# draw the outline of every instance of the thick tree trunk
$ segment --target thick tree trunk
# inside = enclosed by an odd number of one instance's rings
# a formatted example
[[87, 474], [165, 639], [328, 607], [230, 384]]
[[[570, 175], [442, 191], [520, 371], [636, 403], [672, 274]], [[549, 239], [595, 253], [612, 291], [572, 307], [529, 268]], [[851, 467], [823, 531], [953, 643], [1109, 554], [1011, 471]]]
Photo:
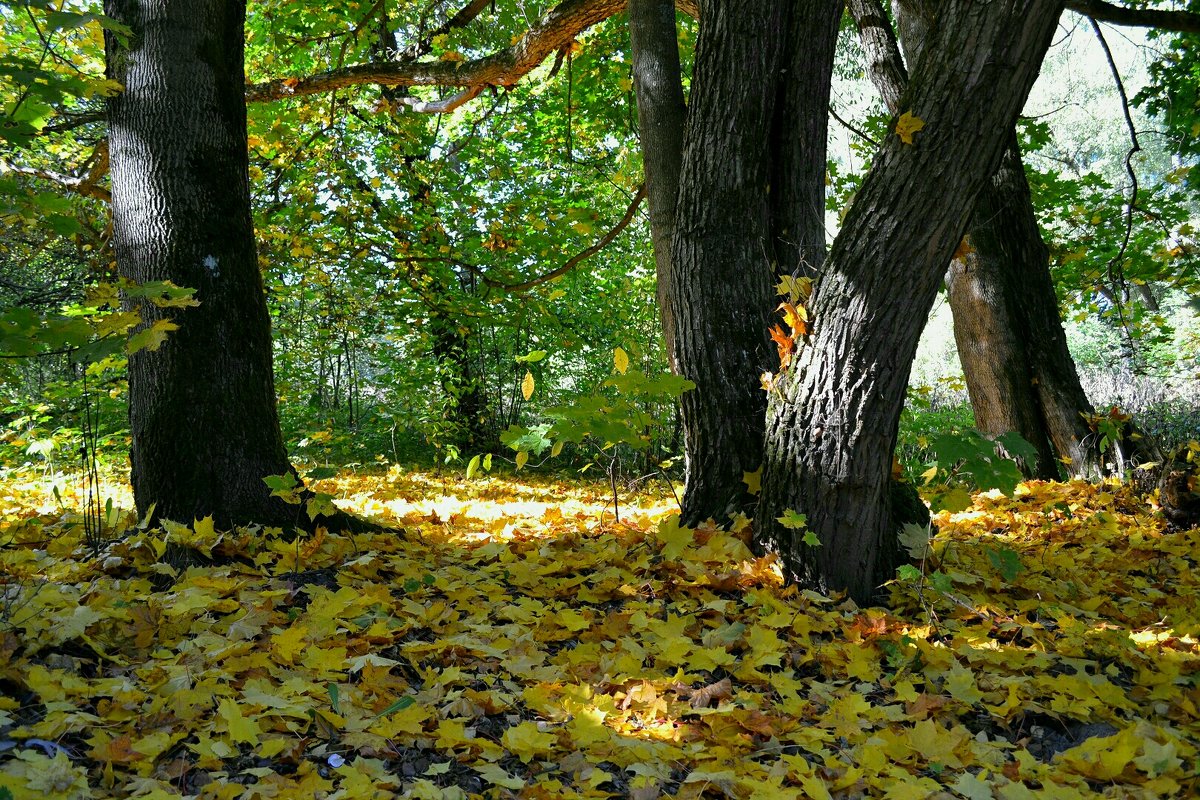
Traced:
[[[1015, 136], [1010, 134], [999, 168], [978, 196], [968, 235], [968, 252], [950, 263], [948, 290], [958, 348], [978, 429], [992, 437], [1016, 430], [1037, 449], [1036, 463], [1023, 465], [1029, 475], [1052, 479], [1060, 475], [1059, 454], [1071, 460], [1074, 470], [1094, 474], [1098, 466], [1098, 453], [1084, 444], [1090, 432], [1082, 415], [1093, 411], [1082, 389], [1063, 332], [1048, 265], [1048, 253], [1039, 230]], [[901, 114], [900, 97], [908, 76], [879, 0], [849, 0], [869, 61], [868, 71], [890, 111]], [[902, 41], [911, 63], [918, 60], [937, 5], [929, 0], [902, 0], [895, 4]]]
[[[948, 263], [964, 233], [974, 198], [997, 166], [1009, 132], [1035, 78], [1061, 9], [1060, 2], [1030, 4], [1016, 0], [947, 0], [901, 105], [925, 124], [910, 145], [889, 134], [844, 221], [810, 305], [812, 332], [770, 394], [765, 467], [756, 531], [760, 544], [779, 553], [787, 577], [830, 589], [845, 589], [859, 602], [871, 602], [879, 585], [893, 576], [899, 552], [888, 489], [899, 418], [917, 342]], [[804, 513], [821, 546], [811, 548], [776, 519], [791, 509]]]
[[671, 281], [674, 292], [675, 360], [682, 374], [697, 384], [681, 401], [688, 470], [681, 514], [686, 525], [710, 518], [724, 519], [753, 505], [743, 475], [761, 467], [765, 402], [758, 376], [769, 367], [767, 333], [772, 288], [770, 144], [787, 4], [781, 0], [762, 0], [751, 7], [729, 0], [712, 0], [701, 5], [702, 20], [685, 135], [671, 264]]
[[1093, 413], [1068, 349], [1049, 268], [1049, 255], [1040, 233], [1015, 136], [1011, 134], [999, 167], [977, 199], [968, 241], [975, 252], [951, 264], [949, 294], [956, 336], [979, 431], [993, 436], [1015, 429], [1039, 450], [1034, 475], [1055, 480], [1060, 475], [1058, 456], [1070, 460], [1070, 472], [1098, 475], [1100, 455], [1083, 415]]
[[126, 88], [109, 101], [112, 197], [116, 259], [121, 276], [137, 282], [168, 280], [197, 290], [198, 307], [167, 311], [142, 302], [143, 327], [165, 318], [180, 325], [157, 350], [132, 354], [129, 365], [132, 483], [139, 512], [155, 507], [155, 516], [186, 522], [212, 514], [219, 526], [256, 522], [274, 525], [294, 525], [299, 510], [271, 497], [262, 477], [292, 472], [280, 432], [275, 403], [269, 319], [255, 253], [248, 186], [243, 63], [244, 2], [233, 0], [106, 0], [105, 13], [133, 29], [128, 48], [109, 34], [106, 45], [109, 74]]
[[671, 245], [676, 227], [676, 210], [686, 117], [686, 107], [683, 91], [674, 0], [630, 0], [628, 7], [634, 82], [637, 100], [639, 127], [649, 208], [651, 235], [657, 275], [657, 296], [668, 356], [673, 371], [678, 371], [674, 358], [674, 339], [675, 317], [672, 306], [674, 293], [671, 282]]
[[[978, 197], [967, 239], [971, 251], [951, 262], [948, 279], [948, 295], [953, 316], [954, 332], [978, 429], [991, 437], [1015, 430], [1038, 450], [1037, 463], [1023, 465], [1028, 474], [1055, 480], [1060, 473], [1044, 415], [1054, 409], [1044, 409], [1038, 391], [1029, 330], [1021, 304], [1033, 300], [1032, 294], [1043, 286], [1025, 282], [1039, 268], [1048, 275], [1047, 253], [1034, 220], [1032, 232], [1021, 225], [1020, 189], [1025, 188], [1025, 211], [1032, 214], [1024, 172], [1014, 142], [1010, 142], [997, 172]], [[1052, 348], [1054, 342], [1037, 342], [1038, 347]], [[1053, 315], [1057, 322], [1059, 310], [1054, 302]], [[1045, 287], [1054, 301], [1053, 287]], [[1074, 418], [1084, 423], [1077, 411]]]

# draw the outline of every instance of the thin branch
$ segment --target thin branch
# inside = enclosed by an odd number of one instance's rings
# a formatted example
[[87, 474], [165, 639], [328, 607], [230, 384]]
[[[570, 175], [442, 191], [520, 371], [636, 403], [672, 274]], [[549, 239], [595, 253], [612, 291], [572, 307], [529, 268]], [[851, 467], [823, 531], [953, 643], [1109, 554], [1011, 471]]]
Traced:
[[569, 259], [561, 266], [539, 277], [517, 284], [508, 284], [501, 287], [508, 292], [524, 292], [536, 286], [554, 279], [566, 273], [588, 258], [604, 249], [631, 223], [635, 216], [638, 208], [646, 196], [646, 188], [643, 183], [638, 189], [621, 220], [610, 230], [594, 244]]
[[[1104, 52], [1120, 98], [1123, 114], [1129, 134], [1131, 143], [1124, 162], [1126, 172], [1130, 180], [1130, 194], [1125, 207], [1125, 230], [1119, 250], [1108, 265], [1109, 278], [1114, 282], [1114, 289], [1120, 289], [1118, 296], [1124, 293], [1125, 288], [1122, 263], [1132, 235], [1134, 209], [1137, 205], [1139, 189], [1138, 179], [1131, 160], [1141, 149], [1136, 130], [1131, 114], [1129, 100], [1118, 68], [1106, 39], [1096, 18], [1089, 16], [1089, 21]], [[1134, 346], [1132, 334], [1127, 324], [1121, 302], [1115, 303], [1120, 323], [1126, 334], [1131, 352]]]
[[845, 128], [866, 141], [873, 146], [879, 147], [879, 142], [875, 140], [864, 131], [842, 118], [831, 105], [829, 109], [830, 115]]
[[480, 85], [470, 87], [451, 96], [438, 101], [422, 101], [415, 97], [405, 96], [393, 98], [395, 103], [405, 106], [410, 110], [419, 113], [434, 113], [438, 114], [452, 112], [481, 94], [487, 87], [481, 83]]
[[1176, 32], [1189, 33], [1200, 33], [1200, 13], [1180, 10], [1168, 10], [1124, 7], [1100, 0], [1067, 0], [1065, 7], [1089, 18], [1123, 26], [1150, 27]]
[[102, 111], [95, 111], [82, 113], [60, 112], [59, 121], [45, 126], [41, 129], [41, 134], [65, 132], [85, 125], [106, 120], [106, 114]]
[[0, 174], [10, 173], [38, 178], [55, 184], [68, 192], [109, 202], [111, 198], [109, 191], [97, 183], [98, 177], [94, 179], [92, 172], [83, 177], [78, 177], [45, 169], [15, 165], [5, 161], [0, 161]]
[[432, 49], [432, 41], [434, 37], [446, 34], [452, 30], [466, 26], [494, 1], [492, 0], [473, 0], [461, 9], [445, 23], [405, 49], [401, 55], [400, 60], [411, 61], [429, 53]]

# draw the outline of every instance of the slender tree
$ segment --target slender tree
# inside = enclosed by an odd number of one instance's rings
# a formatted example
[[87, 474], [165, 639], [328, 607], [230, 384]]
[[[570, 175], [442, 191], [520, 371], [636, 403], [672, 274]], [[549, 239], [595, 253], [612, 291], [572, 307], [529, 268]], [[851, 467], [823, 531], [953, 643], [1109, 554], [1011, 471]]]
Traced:
[[668, 355], [674, 371], [674, 326], [671, 245], [676, 229], [676, 208], [687, 110], [683, 90], [674, 0], [630, 0], [628, 11], [634, 82], [637, 100], [639, 131], [642, 147], [653, 251], [656, 264], [657, 295]]

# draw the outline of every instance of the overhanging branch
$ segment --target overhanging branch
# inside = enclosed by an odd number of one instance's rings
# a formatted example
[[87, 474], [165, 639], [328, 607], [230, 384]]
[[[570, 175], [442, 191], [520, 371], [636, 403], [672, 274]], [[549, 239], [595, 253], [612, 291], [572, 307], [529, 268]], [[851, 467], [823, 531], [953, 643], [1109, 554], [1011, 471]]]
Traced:
[[1137, 27], [1151, 27], [1175, 32], [1200, 33], [1200, 13], [1180, 10], [1169, 10], [1146, 8], [1132, 8], [1118, 5], [1100, 0], [1067, 0], [1065, 7], [1087, 17], [1117, 25]]
[[[564, 0], [552, 9], [513, 45], [488, 56], [465, 61], [373, 62], [332, 70], [307, 77], [278, 79], [247, 86], [247, 102], [266, 102], [324, 93], [343, 88], [367, 84], [402, 87], [437, 86], [464, 89], [514, 85], [552, 54], [570, 46], [576, 37], [589, 28], [624, 10], [626, 0]], [[697, 0], [678, 0], [677, 5], [684, 13], [698, 14]]]
[[641, 203], [646, 196], [646, 187], [643, 183], [638, 189], [621, 220], [595, 243], [569, 259], [557, 268], [536, 278], [517, 284], [505, 284], [500, 287], [507, 292], [523, 292], [565, 274], [583, 261], [604, 249], [632, 222]]

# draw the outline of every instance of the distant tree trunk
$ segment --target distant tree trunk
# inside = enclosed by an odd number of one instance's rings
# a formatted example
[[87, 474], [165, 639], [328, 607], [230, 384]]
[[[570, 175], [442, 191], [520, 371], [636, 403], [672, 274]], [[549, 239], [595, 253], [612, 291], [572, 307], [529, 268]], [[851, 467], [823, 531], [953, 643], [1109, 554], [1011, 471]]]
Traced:
[[106, 0], [105, 13], [133, 29], [128, 46], [106, 33], [107, 72], [125, 88], [108, 103], [115, 251], [120, 276], [139, 282], [168, 280], [197, 290], [198, 307], [169, 311], [141, 302], [143, 327], [167, 318], [180, 325], [157, 350], [137, 352], [129, 360], [132, 483], [139, 512], [155, 507], [155, 516], [186, 522], [212, 514], [219, 526], [257, 522], [272, 525], [294, 525], [298, 510], [271, 496], [262, 477], [291, 472], [276, 413], [268, 311], [256, 258], [249, 199], [243, 63], [244, 2], [229, 0]]
[[[1014, 429], [1039, 449], [1035, 475], [1055, 480], [1061, 474], [1057, 456], [1070, 461], [1069, 472], [1098, 476], [1101, 457], [1096, 438], [1084, 418], [1094, 411], [1083, 390], [1067, 342], [1049, 269], [1049, 253], [1040, 233], [1015, 135], [1011, 134], [999, 167], [978, 199], [968, 240], [975, 253], [951, 266], [949, 292], [955, 330], [979, 430], [994, 436]], [[975, 321], [993, 316], [997, 319], [996, 329], [973, 333]], [[979, 302], [988, 291], [996, 295], [992, 303]]]
[[726, 0], [704, 2], [685, 136], [671, 258], [675, 360], [681, 374], [695, 382], [698, 388], [684, 394], [681, 404], [688, 470], [681, 514], [686, 525], [710, 518], [724, 519], [753, 505], [743, 478], [761, 466], [765, 399], [758, 376], [770, 366], [766, 333], [772, 292], [771, 211], [771, 137], [787, 5], [781, 0], [761, 0], [752, 7]]
[[465, 331], [461, 322], [444, 309], [430, 306], [427, 326], [431, 340], [430, 351], [438, 364], [441, 390], [446, 401], [445, 414], [450, 426], [448, 441], [463, 451], [492, 448], [497, 444], [490, 406], [486, 392], [471, 354], [471, 336], [475, 331]]
[[674, 291], [671, 284], [671, 244], [676, 228], [676, 209], [686, 117], [686, 106], [683, 92], [674, 0], [630, 0], [628, 8], [634, 81], [650, 218], [651, 235], [657, 275], [657, 295], [667, 352], [673, 371], [678, 371], [674, 359], [674, 335], [675, 319], [672, 306]]
[[[760, 544], [779, 553], [786, 577], [830, 589], [844, 589], [861, 604], [874, 600], [878, 586], [892, 577], [900, 558], [889, 484], [900, 413], [917, 343], [949, 262], [965, 231], [974, 198], [997, 167], [1010, 130], [1033, 82], [1061, 11], [1060, 1], [1031, 4], [1014, 0], [946, 0], [901, 105], [925, 124], [910, 145], [889, 134], [845, 219], [810, 303], [812, 331], [769, 395], [765, 470], [755, 530]], [[799, 535], [776, 520], [790, 509], [803, 513], [821, 546], [806, 546]]]

